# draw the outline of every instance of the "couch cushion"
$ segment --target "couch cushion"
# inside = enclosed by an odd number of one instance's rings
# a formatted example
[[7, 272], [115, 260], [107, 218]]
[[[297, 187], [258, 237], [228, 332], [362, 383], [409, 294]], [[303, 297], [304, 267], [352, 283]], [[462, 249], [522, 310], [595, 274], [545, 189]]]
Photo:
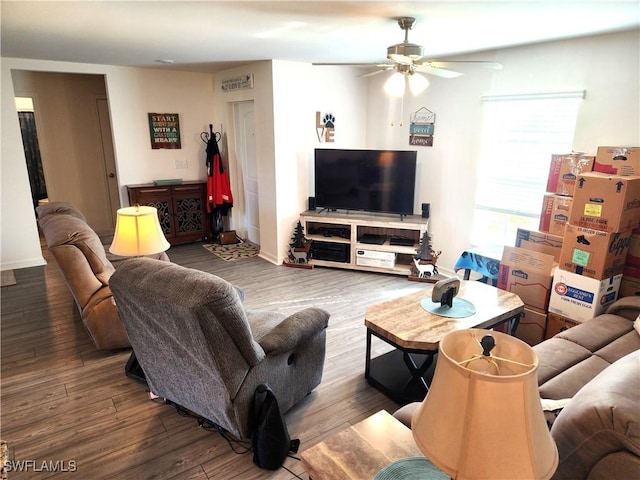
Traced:
[[71, 203], [65, 202], [49, 202], [49, 203], [38, 206], [36, 210], [38, 218], [42, 218], [48, 215], [53, 214], [64, 214], [68, 215], [73, 216], [85, 222], [86, 222], [86, 219], [82, 213], [74, 207]]
[[563, 338], [582, 346], [592, 352], [594, 352], [609, 344], [623, 334], [631, 331], [633, 327], [633, 323], [623, 317], [607, 314], [603, 314], [593, 319], [557, 334], [555, 338]]
[[551, 378], [539, 386], [539, 393], [542, 398], [553, 399], [557, 400], [560, 399], [572, 398], [580, 389], [598, 374], [611, 365], [596, 355], [592, 355], [582, 361], [568, 368], [559, 374]]
[[632, 321], [617, 315], [604, 314], [564, 331], [533, 347], [539, 359], [539, 365], [537, 373], [540, 393], [543, 398], [558, 399], [573, 397], [583, 386], [611, 364], [631, 352], [640, 348], [640, 336], [634, 335]]

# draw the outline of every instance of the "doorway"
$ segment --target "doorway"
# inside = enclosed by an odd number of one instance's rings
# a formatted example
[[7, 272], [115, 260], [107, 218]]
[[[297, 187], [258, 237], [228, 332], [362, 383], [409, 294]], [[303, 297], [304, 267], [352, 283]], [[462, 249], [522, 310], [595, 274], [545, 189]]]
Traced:
[[34, 100], [30, 97], [16, 97], [15, 100], [20, 127], [31, 192], [32, 200], [34, 209], [41, 203], [47, 201], [47, 191], [38, 139], [34, 105]]
[[245, 208], [245, 217], [244, 221], [247, 231], [247, 240], [255, 244], [260, 245], [259, 198], [258, 169], [256, 153], [255, 136], [254, 101], [234, 102], [234, 134], [238, 159], [238, 167], [243, 187], [243, 197]]
[[69, 202], [81, 211], [92, 228], [97, 231], [107, 231], [114, 228], [117, 209], [120, 205], [119, 192], [105, 80], [105, 75], [12, 70], [11, 74], [16, 97], [32, 97], [34, 101], [34, 110], [42, 169], [48, 200]]

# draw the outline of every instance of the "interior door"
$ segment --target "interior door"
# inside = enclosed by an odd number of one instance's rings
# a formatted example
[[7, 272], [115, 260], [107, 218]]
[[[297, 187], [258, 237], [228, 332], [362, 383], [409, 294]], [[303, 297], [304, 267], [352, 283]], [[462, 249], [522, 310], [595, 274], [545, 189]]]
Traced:
[[100, 128], [104, 167], [106, 175], [105, 181], [107, 185], [108, 193], [108, 208], [115, 228], [117, 210], [120, 206], [119, 192], [113, 143], [108, 103], [106, 98], [97, 98], [97, 105]]
[[247, 239], [251, 242], [260, 245], [259, 204], [258, 168], [257, 163], [255, 140], [254, 101], [234, 103], [234, 117], [236, 148], [238, 155], [238, 165], [242, 180], [244, 202], [246, 215], [244, 220], [247, 230]]

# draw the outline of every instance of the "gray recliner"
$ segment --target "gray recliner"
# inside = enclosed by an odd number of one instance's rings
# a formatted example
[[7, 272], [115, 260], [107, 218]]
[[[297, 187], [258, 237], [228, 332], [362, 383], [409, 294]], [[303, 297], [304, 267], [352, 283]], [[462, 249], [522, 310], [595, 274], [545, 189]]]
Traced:
[[325, 355], [326, 335], [329, 313], [317, 308], [308, 308], [288, 316], [278, 312], [245, 310], [238, 289], [226, 281], [214, 275], [173, 264], [141, 258], [124, 261], [112, 276], [110, 283], [122, 321], [151, 391], [221, 426], [239, 438], [250, 438], [248, 419], [251, 400], [257, 385], [267, 383], [276, 394], [281, 409], [284, 413], [312, 391], [321, 381]]

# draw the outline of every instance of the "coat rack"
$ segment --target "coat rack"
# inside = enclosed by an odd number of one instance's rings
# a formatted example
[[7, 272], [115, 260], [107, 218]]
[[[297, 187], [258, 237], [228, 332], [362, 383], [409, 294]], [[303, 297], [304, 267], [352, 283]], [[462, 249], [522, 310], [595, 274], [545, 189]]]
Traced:
[[215, 138], [216, 142], [219, 142], [221, 138], [221, 133], [219, 132], [214, 132], [213, 129], [213, 125], [209, 123], [209, 132], [201, 132], [200, 137], [202, 141], [206, 144], [208, 144], [211, 138]]

